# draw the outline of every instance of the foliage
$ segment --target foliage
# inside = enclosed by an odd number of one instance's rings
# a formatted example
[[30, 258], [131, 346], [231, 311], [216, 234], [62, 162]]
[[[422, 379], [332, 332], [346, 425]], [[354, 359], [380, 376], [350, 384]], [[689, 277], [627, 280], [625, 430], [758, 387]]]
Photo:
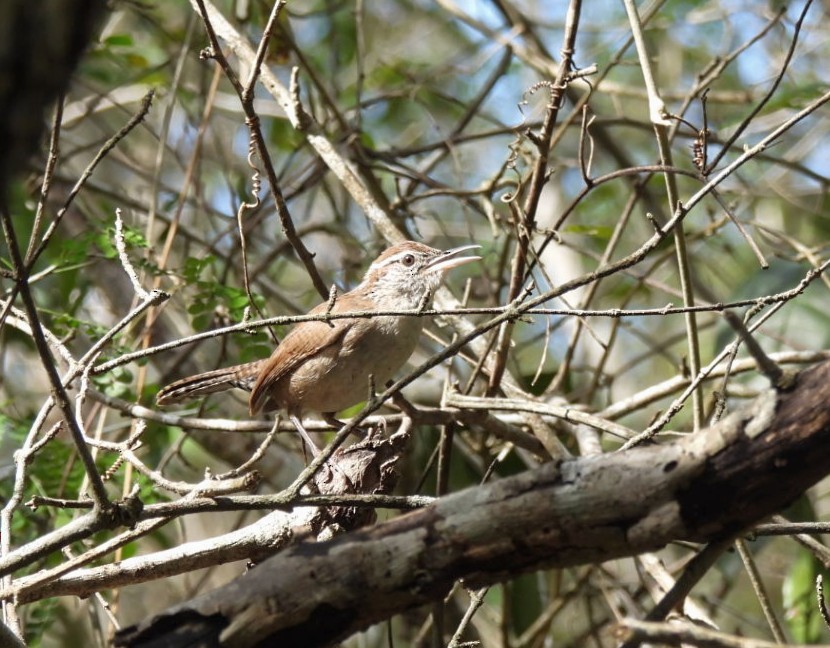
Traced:
[[[21, 250], [48, 238], [27, 279], [53, 358], [39, 357], [15, 281], [8, 240], [0, 250], [0, 417], [3, 487], [14, 547], [22, 547], [87, 512], [91, 486], [69, 429], [63, 426], [33, 454], [18, 485], [13, 452], [38, 442], [62, 416], [54, 407], [40, 419], [52, 391], [42, 367], [53, 361], [62, 377], [101, 340], [107, 341], [73, 378], [69, 399], [114, 501], [138, 484], [144, 504], [176, 500], [184, 494], [162, 489], [160, 478], [192, 485], [247, 462], [251, 448], [229, 432], [195, 430], [149, 414], [158, 385], [199, 371], [267, 356], [290, 323], [255, 324], [261, 319], [302, 314], [323, 299], [295, 248], [302, 240], [325, 284], [353, 288], [394, 227], [407, 237], [443, 247], [479, 242], [483, 261], [452, 276], [450, 290], [478, 310], [465, 321], [482, 326], [504, 306], [549, 293], [550, 297], [502, 332], [485, 329], [452, 366], [438, 365], [403, 392], [419, 405], [441, 408], [445, 381], [483, 399], [521, 387], [530, 402], [565, 403], [642, 433], [682, 395], [682, 380], [718, 360], [711, 375], [660, 429], [659, 441], [706, 424], [757, 395], [769, 383], [741, 344], [733, 363], [727, 348], [741, 338], [714, 305], [724, 304], [746, 321], [763, 350], [779, 362], [800, 366], [828, 347], [827, 278], [820, 276], [805, 291], [792, 291], [828, 258], [826, 111], [815, 104], [826, 94], [827, 9], [801, 2], [783, 9], [750, 2], [661, 2], [641, 8], [648, 65], [631, 44], [632, 24], [619, 2], [586, 3], [575, 26], [566, 22], [569, 3], [292, 2], [282, 10], [264, 64], [286, 88], [296, 65], [299, 102], [314, 126], [300, 129], [266, 83], [257, 84], [254, 104], [279, 187], [270, 186], [234, 86], [214, 58], [199, 56], [209, 43], [203, 19], [188, 2], [118, 3], [78, 69], [64, 101], [55, 171], [48, 172], [45, 142], [30, 178], [19, 178], [5, 198]], [[636, 559], [519, 577], [490, 591], [463, 635], [489, 645], [519, 646], [613, 644], [613, 625], [622, 616], [642, 617], [659, 599], [647, 569]], [[530, 451], [456, 421], [450, 428], [422, 424], [401, 468], [400, 494], [441, 494], [520, 472], [540, 462]], [[811, 598], [819, 550], [795, 547], [791, 535], [764, 542], [759, 561], [781, 571], [760, 574], [792, 642], [828, 640]], [[229, 579], [238, 568], [103, 591], [118, 620], [128, 624]], [[771, 638], [752, 596], [736, 597], [739, 608], [718, 605], [748, 584], [728, 578], [725, 558], [693, 594], [715, 623], [736, 635]], [[115, 631], [96, 598], [84, 601], [82, 621], [48, 596], [41, 605], [18, 608], [31, 642], [59, 641], [60, 628], [72, 623], [103, 646]], [[210, 513], [181, 519], [94, 560], [106, 564], [250, 523], [245, 513]], [[392, 624], [396, 645], [424, 645], [435, 621], [449, 641], [470, 599], [461, 587], [443, 609], [422, 610]], [[579, 455], [618, 449], [622, 441], [604, 429], [582, 429], [544, 417], [567, 451]], [[278, 435], [261, 491], [277, 492], [296, 477], [301, 459], [294, 442]], [[272, 7], [261, 1], [217, 5], [256, 48]], [[218, 396], [175, 415], [243, 421], [248, 417], [244, 397]], [[661, 154], [642, 72], [650, 65], [669, 116], [663, 126], [667, 147]], [[418, 366], [453, 339], [452, 328], [431, 326], [411, 364]], [[137, 113], [148, 90], [156, 92], [151, 108], [84, 177], [96, 154]], [[691, 548], [676, 545], [660, 553], [669, 578], [676, 579]], [[529, 436], [537, 430], [530, 413], [491, 412]], [[566, 84], [554, 85], [568, 33], [577, 36]], [[148, 306], [127, 275], [131, 267], [143, 291], [166, 290], [169, 301]], [[34, 496], [71, 500], [78, 508], [24, 506]], [[386, 646], [385, 633], [370, 631], [346, 645]], [[320, 151], [321, 138], [350, 169], [345, 178]], [[297, 231], [293, 241], [278, 216], [278, 191]], [[244, 84], [250, 69], [229, 48], [224, 54]], [[811, 492], [817, 519], [826, 509], [826, 488]], [[28, 570], [44, 570], [64, 560], [57, 551]], [[216, 338], [189, 340], [191, 335], [236, 325]], [[123, 528], [96, 534], [96, 543], [119, 536]], [[627, 398], [635, 404], [620, 414], [607, 414]], [[85, 542], [71, 542], [74, 556], [90, 550]], [[118, 235], [114, 209], [123, 210], [123, 233]], [[108, 334], [130, 312], [134, 317], [108, 339]], [[743, 155], [747, 161], [712, 181]], [[690, 316], [683, 305], [708, 307]], [[590, 274], [617, 265], [607, 277]]]

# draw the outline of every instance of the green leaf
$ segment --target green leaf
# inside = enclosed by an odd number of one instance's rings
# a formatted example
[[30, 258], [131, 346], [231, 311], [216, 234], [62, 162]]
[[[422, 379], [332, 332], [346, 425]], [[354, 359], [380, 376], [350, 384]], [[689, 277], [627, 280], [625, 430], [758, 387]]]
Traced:
[[131, 227], [125, 226], [123, 229], [125, 243], [128, 249], [137, 248], [147, 249], [149, 245], [142, 231]]
[[[270, 143], [280, 150], [292, 152], [304, 144], [305, 136], [299, 131], [286, 119], [272, 119], [267, 136]], [[246, 191], [247, 184], [243, 184], [242, 192]], [[246, 174], [243, 181], [247, 183], [248, 178]]]
[[115, 34], [110, 36], [103, 40], [103, 43], [108, 46], [132, 46], [134, 42], [131, 34]]
[[783, 585], [783, 601], [785, 609], [785, 618], [794, 642], [801, 644], [818, 643], [822, 638], [822, 629], [823, 623], [817, 608], [815, 584], [816, 578], [821, 572], [821, 565], [811, 552], [800, 550], [797, 558], [788, 573]]
[[264, 332], [260, 332], [250, 338], [246, 338], [244, 344], [240, 345], [239, 354], [239, 362], [243, 363], [268, 357], [272, 350], [272, 346], [268, 337]]
[[243, 292], [240, 291], [235, 294], [230, 296], [228, 303], [229, 307], [233, 310], [238, 310], [243, 309], [249, 305], [249, 300], [247, 295]]
[[109, 259], [113, 259], [117, 257], [118, 253], [114, 243], [113, 234], [113, 229], [108, 227], [105, 231], [101, 232], [95, 236], [95, 243], [105, 258]]
[[117, 367], [105, 374], [97, 375], [93, 377], [93, 382], [99, 390], [110, 396], [114, 397], [123, 398], [131, 395], [132, 389], [133, 376], [131, 372], [124, 367]]
[[211, 255], [207, 255], [203, 257], [188, 257], [181, 272], [187, 283], [196, 283], [204, 270], [212, 265], [215, 261], [215, 257]]

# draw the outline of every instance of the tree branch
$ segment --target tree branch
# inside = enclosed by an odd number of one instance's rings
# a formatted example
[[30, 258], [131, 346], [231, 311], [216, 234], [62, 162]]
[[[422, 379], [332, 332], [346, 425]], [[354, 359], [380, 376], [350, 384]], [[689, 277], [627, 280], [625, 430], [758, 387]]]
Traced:
[[526, 571], [598, 562], [655, 550], [674, 540], [709, 542], [728, 538], [787, 505], [827, 473], [830, 462], [830, 361], [802, 372], [789, 392], [768, 390], [745, 409], [733, 414], [714, 426], [673, 443], [634, 448], [630, 451], [554, 462], [513, 477], [445, 497], [430, 506], [369, 529], [360, 530], [329, 542], [296, 546], [271, 559], [230, 584], [181, 605], [118, 635], [117, 645], [138, 646], [163, 636], [167, 647], [202, 632], [228, 645], [243, 646], [265, 641], [284, 646], [326, 646], [387, 617], [444, 596], [459, 578], [470, 588], [503, 581]]

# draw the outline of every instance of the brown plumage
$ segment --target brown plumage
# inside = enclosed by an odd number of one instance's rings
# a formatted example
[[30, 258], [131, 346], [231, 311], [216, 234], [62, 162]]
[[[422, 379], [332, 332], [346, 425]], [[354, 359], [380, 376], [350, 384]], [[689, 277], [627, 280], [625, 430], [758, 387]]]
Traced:
[[[166, 405], [236, 387], [251, 389], [249, 405], [251, 415], [263, 410], [286, 410], [300, 430], [299, 418], [305, 410], [331, 415], [364, 400], [368, 394], [370, 374], [381, 388], [404, 365], [416, 346], [423, 326], [423, 318], [413, 315], [377, 315], [327, 321], [309, 321], [296, 324], [269, 358], [188, 377], [163, 388], [157, 396], [158, 405]], [[457, 257], [460, 252], [477, 246], [467, 246], [443, 252], [416, 242], [404, 242], [386, 249], [372, 264], [358, 287], [336, 299], [330, 313], [394, 311], [410, 311], [429, 305], [432, 295], [447, 270], [480, 257]], [[310, 315], [325, 314], [330, 305], [323, 303], [310, 310]]]

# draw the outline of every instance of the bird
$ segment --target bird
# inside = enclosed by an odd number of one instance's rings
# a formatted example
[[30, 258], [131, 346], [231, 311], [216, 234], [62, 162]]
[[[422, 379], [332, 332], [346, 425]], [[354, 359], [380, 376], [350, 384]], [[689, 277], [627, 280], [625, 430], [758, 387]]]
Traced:
[[[383, 386], [407, 361], [416, 347], [424, 325], [424, 317], [413, 314], [389, 314], [322, 321], [306, 321], [296, 324], [275, 349], [270, 357], [194, 375], [167, 385], [157, 393], [156, 403], [164, 406], [234, 388], [250, 390], [249, 411], [252, 416], [262, 411], [283, 410], [315, 454], [316, 449], [300, 419], [305, 412], [317, 412], [329, 423], [336, 423], [335, 413], [366, 400], [372, 382]], [[313, 308], [308, 315], [379, 312], [413, 311], [429, 307], [434, 292], [450, 269], [478, 260], [479, 256], [461, 254], [481, 246], [467, 245], [443, 251], [415, 241], [405, 241], [388, 247], [371, 263], [359, 285], [352, 290]]]

